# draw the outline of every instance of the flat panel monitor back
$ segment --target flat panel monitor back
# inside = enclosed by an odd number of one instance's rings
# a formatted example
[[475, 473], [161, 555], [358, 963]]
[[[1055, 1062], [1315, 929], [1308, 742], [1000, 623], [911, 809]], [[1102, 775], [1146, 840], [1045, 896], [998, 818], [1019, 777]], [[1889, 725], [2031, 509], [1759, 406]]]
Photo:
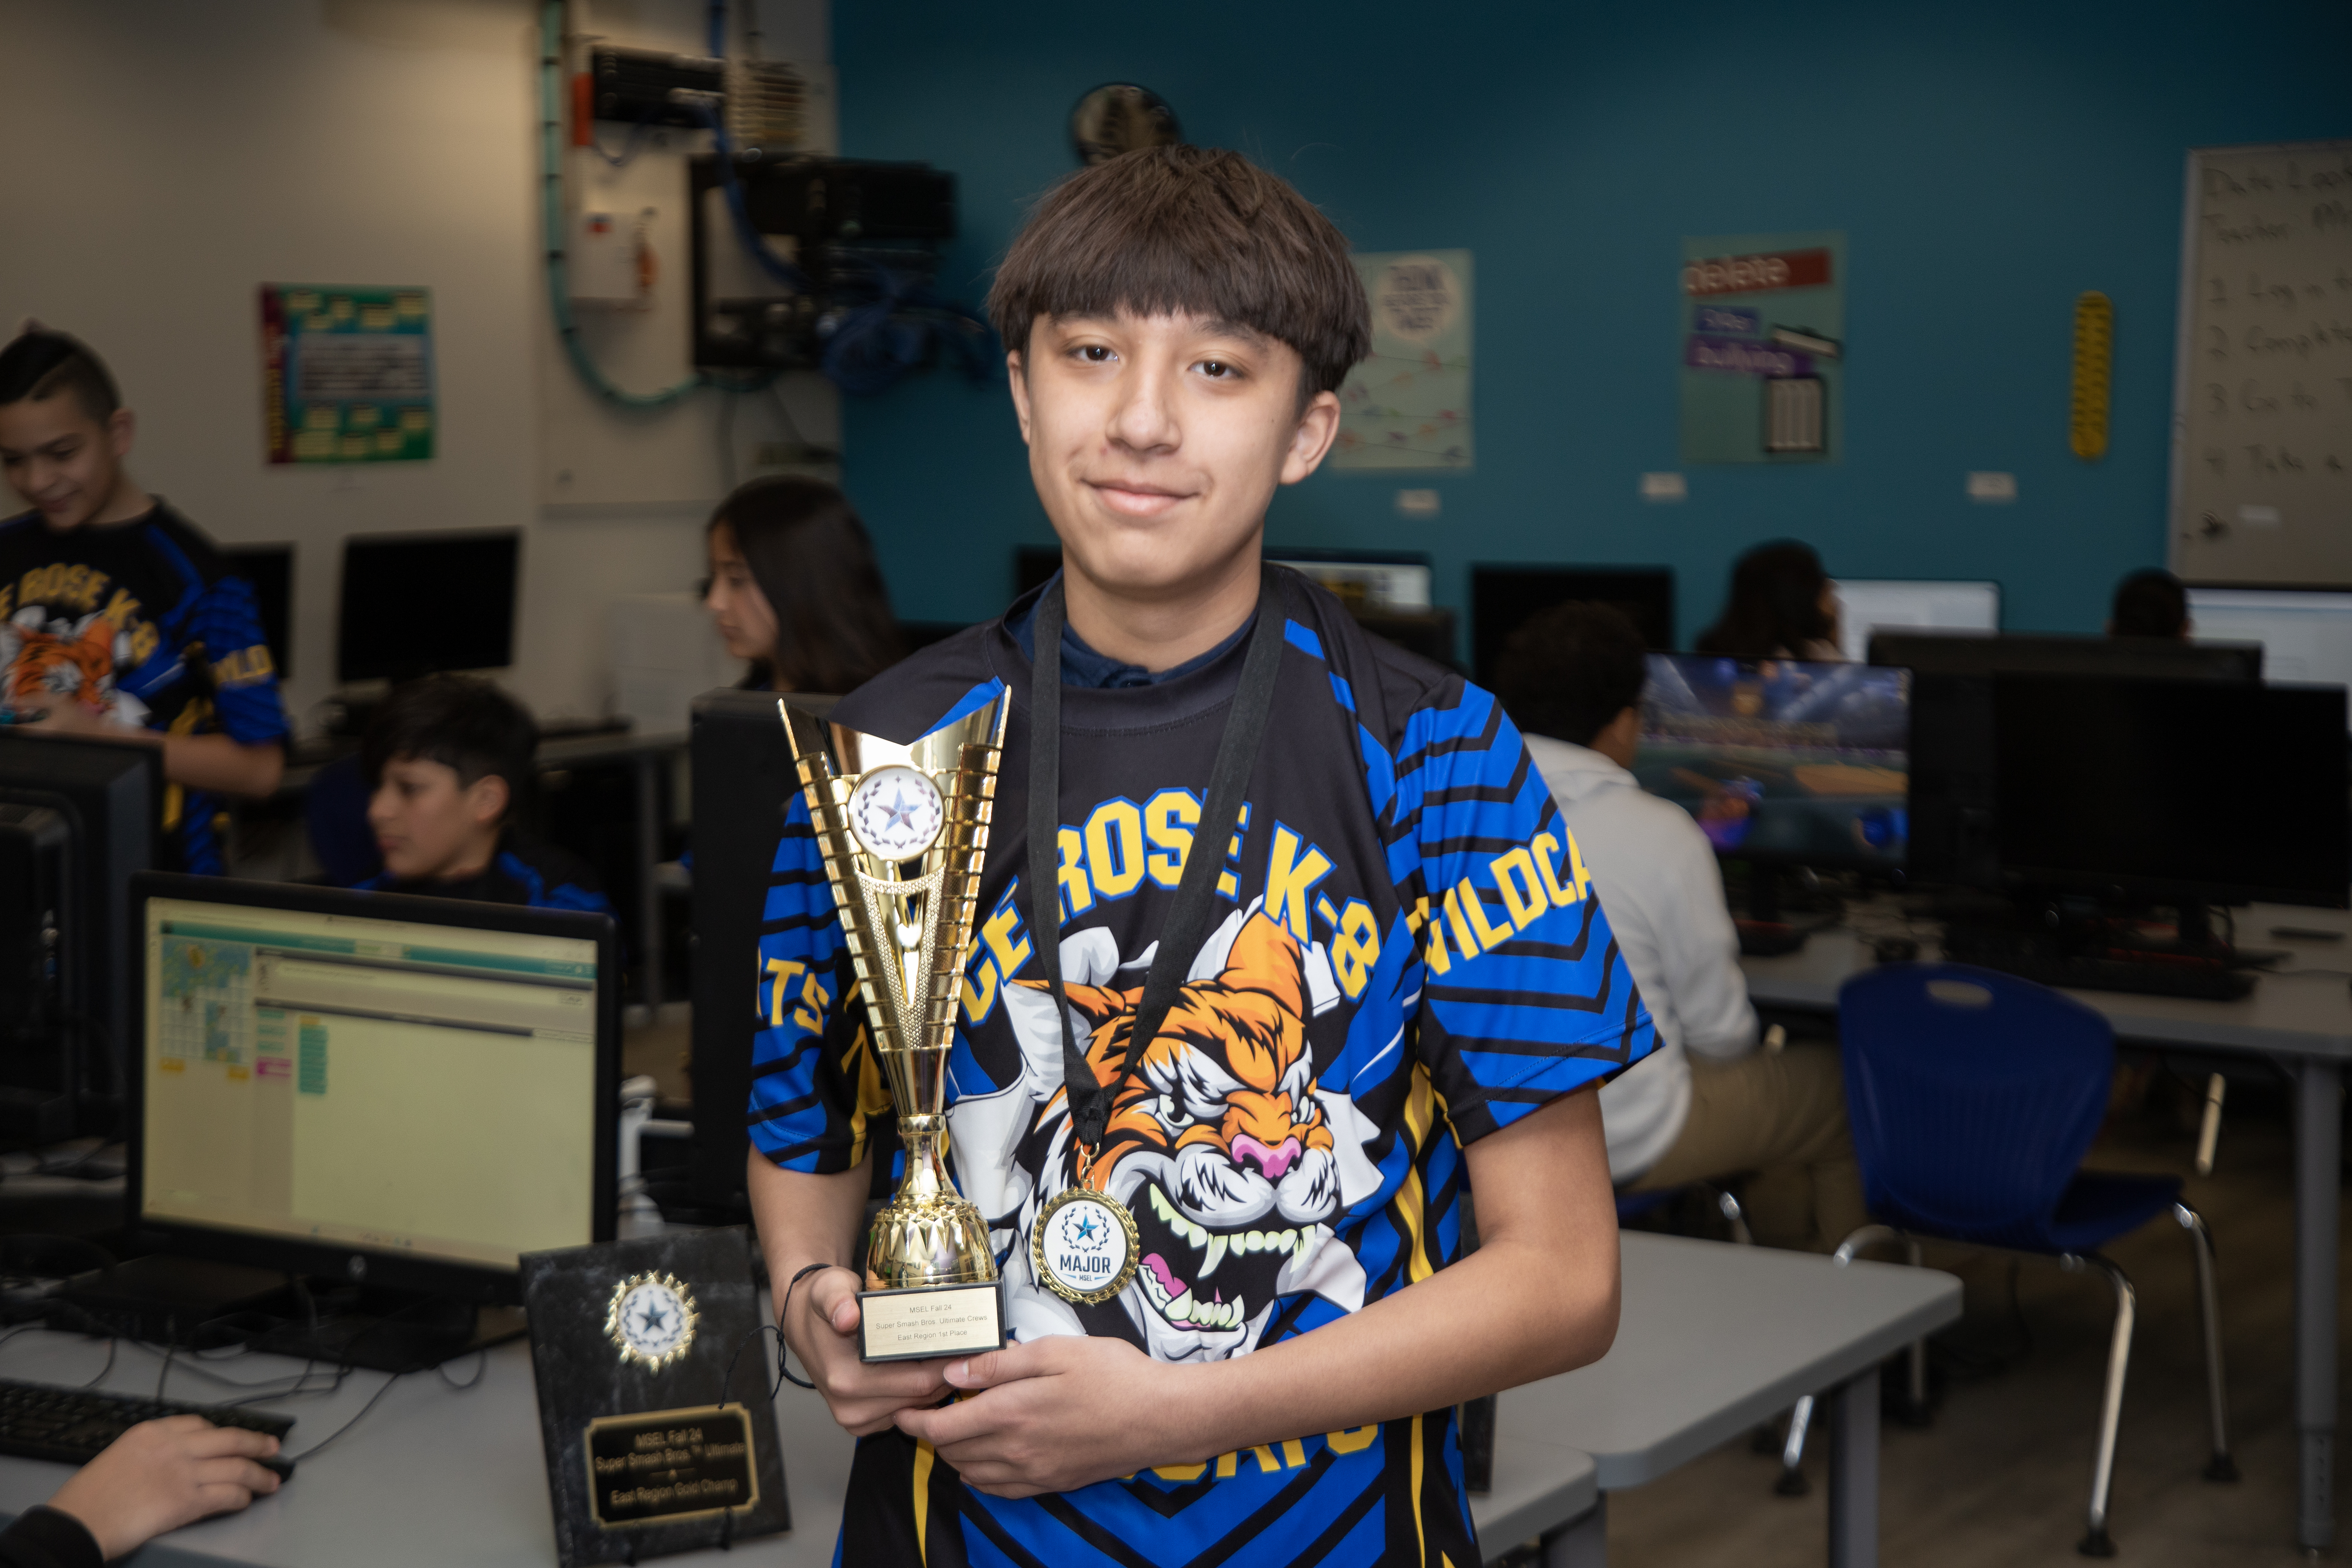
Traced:
[[502, 669], [511, 664], [520, 536], [515, 530], [352, 537], [345, 542], [339, 614], [337, 679], [346, 683], [376, 679], [400, 680], [436, 671]]
[[2266, 901], [2346, 908], [2347, 889], [2346, 693], [2342, 687], [2269, 686], [2129, 678], [2010, 675], [1993, 679], [1999, 856], [2006, 879], [2037, 888], [2184, 897], [2214, 902]]
[[1687, 809], [1720, 856], [1761, 862], [1890, 871], [1903, 868], [1906, 858], [1910, 678], [1908, 671], [1867, 666], [1783, 660], [1749, 661], [1699, 655], [1652, 654], [1643, 699], [1641, 746], [1633, 772], [1644, 789]]
[[1998, 674], [2112, 676], [2244, 682], [2260, 679], [2263, 650], [2253, 644], [2212, 644], [2052, 635], [1961, 636], [1879, 633], [1871, 639], [1871, 661], [1914, 670], [1909, 879], [1917, 883], [1996, 889], [2003, 885], [1996, 833], [1993, 679]]
[[1669, 652], [1675, 646], [1675, 579], [1671, 568], [1473, 563], [1470, 586], [1474, 680], [1491, 688], [1495, 676], [1495, 666], [1512, 635], [1531, 617], [1565, 602], [1589, 601], [1605, 604], [1625, 615], [1641, 633], [1646, 648], [1653, 653]]
[[[154, 864], [163, 786], [160, 751], [148, 745], [50, 735], [0, 727], [0, 800], [56, 810], [68, 829], [67, 900], [60, 928], [61, 998], [70, 1013], [62, 1042], [79, 1100], [72, 1118], [77, 1131], [110, 1135], [118, 1126], [133, 1016], [131, 955], [127, 948], [131, 878]], [[0, 1058], [0, 1086], [36, 1088], [53, 1079], [53, 1059]]]

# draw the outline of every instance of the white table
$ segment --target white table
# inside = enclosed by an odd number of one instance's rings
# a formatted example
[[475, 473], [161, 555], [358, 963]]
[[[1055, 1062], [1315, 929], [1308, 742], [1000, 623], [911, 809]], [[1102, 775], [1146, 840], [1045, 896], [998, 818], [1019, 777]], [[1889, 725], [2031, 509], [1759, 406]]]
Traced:
[[[2328, 1548], [2336, 1539], [2332, 1476], [2337, 1415], [2337, 1288], [2343, 1068], [2352, 1053], [2352, 988], [2342, 974], [2295, 974], [2294, 971], [2352, 969], [2352, 940], [2314, 943], [2270, 934], [2280, 926], [2352, 932], [2352, 913], [2257, 904], [2235, 913], [2241, 946], [2285, 949], [2290, 956], [2241, 1001], [2214, 1002], [2086, 990], [2066, 992], [2107, 1017], [2120, 1040], [2137, 1045], [2270, 1058], [2295, 1085], [2295, 1406], [2300, 1442], [2298, 1543], [2313, 1551]], [[1751, 998], [1760, 1005], [1834, 1014], [1842, 984], [1874, 962], [1866, 941], [1843, 928], [1816, 932], [1797, 954], [1742, 961]], [[1855, 912], [1869, 926], [1892, 921], [1891, 906]], [[1921, 931], [1921, 961], [1935, 961], [1940, 951]]]

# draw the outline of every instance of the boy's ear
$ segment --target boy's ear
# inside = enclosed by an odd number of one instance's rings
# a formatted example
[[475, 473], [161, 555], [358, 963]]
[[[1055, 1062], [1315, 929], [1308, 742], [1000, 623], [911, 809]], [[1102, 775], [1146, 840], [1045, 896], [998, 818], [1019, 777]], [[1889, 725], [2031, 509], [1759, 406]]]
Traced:
[[113, 456], [118, 461], [128, 456], [133, 445], [135, 435], [135, 420], [131, 411], [126, 408], [116, 408], [107, 418], [105, 423], [108, 438]]
[[1283, 461], [1279, 478], [1282, 484], [1296, 484], [1315, 472], [1337, 438], [1341, 407], [1336, 393], [1323, 390], [1309, 400], [1301, 414]]
[[465, 791], [467, 811], [478, 826], [488, 826], [499, 823], [511, 802], [511, 790], [508, 781], [501, 775], [490, 773], [478, 779]]
[[1031, 441], [1031, 415], [1025, 361], [1022, 351], [1013, 350], [1007, 353], [1006, 359], [1010, 388], [1014, 405], [1021, 436], [1025, 445]]

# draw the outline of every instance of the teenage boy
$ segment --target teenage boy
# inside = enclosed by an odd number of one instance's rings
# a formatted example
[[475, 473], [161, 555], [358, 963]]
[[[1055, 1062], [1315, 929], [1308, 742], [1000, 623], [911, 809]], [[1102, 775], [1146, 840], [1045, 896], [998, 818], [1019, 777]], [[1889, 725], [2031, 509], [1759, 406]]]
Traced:
[[1867, 1219], [1835, 1052], [1813, 1046], [1759, 1053], [1757, 1022], [1738, 963], [1738, 942], [1710, 843], [1686, 811], [1643, 791], [1634, 775], [1646, 665], [1642, 636], [1622, 615], [1602, 605], [1570, 603], [1541, 615], [1515, 634], [1496, 668], [1496, 688], [1608, 900], [1613, 932], [1652, 1015], [1659, 1043], [1652, 1057], [1600, 1092], [1612, 1179], [1631, 1191], [1660, 1190], [1753, 1172], [1742, 1197], [1757, 1238], [1770, 1245], [1830, 1251]]
[[[1593, 1086], [1651, 1048], [1652, 1030], [1577, 854], [1515, 731], [1486, 692], [1362, 633], [1331, 595], [1260, 561], [1265, 512], [1276, 487], [1307, 478], [1335, 438], [1340, 379], [1369, 350], [1369, 310], [1339, 232], [1285, 183], [1230, 153], [1179, 146], [1133, 153], [1080, 174], [1046, 196], [1011, 248], [990, 297], [1034, 486], [1064, 547], [1064, 572], [998, 619], [919, 653], [842, 701], [835, 722], [905, 740], [1011, 690], [1013, 705], [950, 1071], [954, 1173], [990, 1226], [1008, 1289], [1010, 1347], [966, 1358], [865, 1365], [857, 1355], [859, 1235], [874, 1120], [889, 1110], [803, 798], [789, 806], [761, 937], [749, 1184], [785, 1336], [842, 1426], [860, 1436], [835, 1561], [855, 1564], [1477, 1562], [1450, 1412], [1459, 1401], [1593, 1361], [1612, 1341], [1619, 1305], [1614, 1212]], [[1040, 1208], [1076, 1188], [1132, 1215], [1139, 1268], [1114, 1298], [1091, 1305], [1031, 1262]], [[1204, 940], [1168, 952], [1171, 911], [1205, 900]], [[1146, 989], [1171, 994], [1163, 1027], [1130, 1041]], [[1478, 1250], [1464, 1256], [1461, 1200], [1475, 1186]]]
[[0, 524], [0, 719], [51, 731], [142, 741], [161, 747], [167, 786], [162, 821], [167, 866], [206, 875], [222, 871], [222, 795], [266, 796], [278, 787], [288, 726], [249, 584], [230, 574], [209, 539], [165, 503], [141, 489], [124, 468], [135, 428], [108, 372], [91, 350], [65, 334], [30, 327], [0, 351], [0, 473], [34, 510]]
[[516, 809], [535, 781], [536, 723], [521, 704], [485, 679], [442, 673], [397, 687], [374, 715], [362, 740], [361, 763], [371, 793], [368, 816], [385, 869], [358, 888], [546, 908], [610, 912], [609, 903], [583, 866], [560, 848], [537, 842], [515, 826]]

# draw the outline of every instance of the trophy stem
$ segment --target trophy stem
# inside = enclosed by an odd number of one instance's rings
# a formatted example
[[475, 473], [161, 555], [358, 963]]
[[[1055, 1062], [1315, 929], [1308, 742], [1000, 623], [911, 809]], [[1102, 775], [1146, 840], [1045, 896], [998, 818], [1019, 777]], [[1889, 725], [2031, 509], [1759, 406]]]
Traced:
[[905, 1172], [891, 1200], [874, 1219], [866, 1268], [867, 1289], [890, 1289], [992, 1282], [998, 1276], [985, 1224], [976, 1206], [958, 1194], [944, 1165], [948, 1131], [944, 1115], [901, 1115], [898, 1129], [906, 1157]]

